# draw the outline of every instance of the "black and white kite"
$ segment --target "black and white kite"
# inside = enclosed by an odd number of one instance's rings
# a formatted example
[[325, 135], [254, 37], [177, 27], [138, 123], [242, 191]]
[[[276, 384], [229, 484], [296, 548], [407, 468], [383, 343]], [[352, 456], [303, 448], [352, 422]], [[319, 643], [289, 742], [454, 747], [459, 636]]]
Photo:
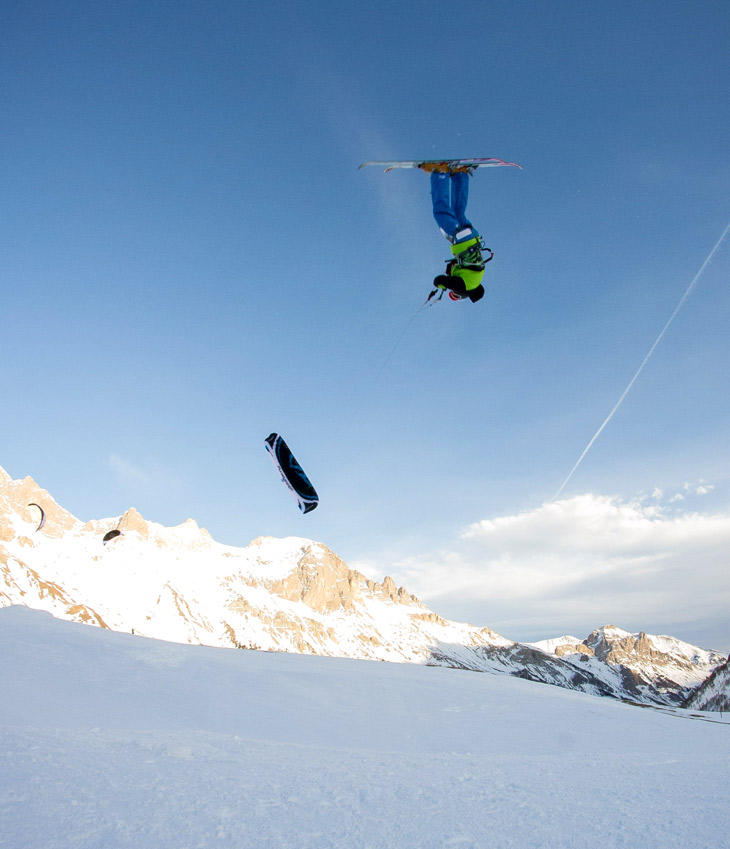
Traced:
[[297, 461], [286, 443], [278, 433], [272, 433], [265, 441], [265, 447], [280, 474], [283, 481], [297, 502], [300, 510], [305, 514], [315, 509], [319, 502], [319, 497], [304, 471]]

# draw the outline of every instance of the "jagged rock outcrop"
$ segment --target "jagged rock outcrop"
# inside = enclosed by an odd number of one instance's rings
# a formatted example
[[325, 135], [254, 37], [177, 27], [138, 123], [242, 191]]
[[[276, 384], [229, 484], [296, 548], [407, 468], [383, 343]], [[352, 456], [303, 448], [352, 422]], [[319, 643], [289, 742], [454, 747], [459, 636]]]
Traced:
[[272, 593], [286, 600], [296, 602], [300, 601], [308, 607], [319, 612], [350, 611], [354, 605], [363, 601], [363, 591], [397, 604], [420, 604], [403, 587], [397, 588], [392, 578], [386, 577], [382, 584], [371, 581], [356, 570], [352, 570], [336, 555], [324, 546], [313, 543], [304, 547], [296, 567], [282, 579], [262, 582]]
[[561, 657], [571, 654], [582, 654], [590, 657], [595, 656], [594, 650], [584, 643], [579, 643], [575, 644], [565, 644], [556, 647], [555, 652], [556, 656]]
[[37, 524], [38, 516], [30, 504], [41, 504], [45, 514], [45, 521], [40, 533], [47, 537], [60, 538], [80, 523], [70, 513], [59, 506], [47, 490], [41, 488], [30, 476], [20, 480], [14, 480], [0, 467], [0, 541], [10, 541], [18, 531], [11, 520], [13, 516], [18, 517], [31, 528]]
[[645, 633], [641, 631], [636, 635], [623, 632], [615, 626], [610, 625], [593, 631], [586, 639], [583, 644], [592, 651], [595, 656], [607, 663], [620, 664], [627, 660], [649, 662], [654, 662], [663, 658], [662, 653], [656, 649]]
[[263, 583], [276, 595], [289, 601], [301, 602], [311, 609], [321, 612], [352, 609], [354, 604], [362, 599], [360, 585], [364, 578], [358, 572], [350, 570], [342, 560], [329, 550], [325, 551], [312, 545], [305, 548], [296, 568], [285, 577], [279, 580]]
[[54, 581], [44, 579], [39, 573], [22, 561], [10, 556], [4, 546], [0, 543], [0, 605], [19, 603], [32, 607], [38, 606], [39, 601], [43, 607], [50, 606], [64, 618], [98, 626], [104, 628], [109, 628], [102, 616], [91, 607], [79, 601], [68, 591]]
[[127, 510], [121, 517], [115, 529], [123, 533], [134, 531], [138, 532], [143, 539], [149, 539], [149, 527], [147, 523], [138, 511], [133, 507]]

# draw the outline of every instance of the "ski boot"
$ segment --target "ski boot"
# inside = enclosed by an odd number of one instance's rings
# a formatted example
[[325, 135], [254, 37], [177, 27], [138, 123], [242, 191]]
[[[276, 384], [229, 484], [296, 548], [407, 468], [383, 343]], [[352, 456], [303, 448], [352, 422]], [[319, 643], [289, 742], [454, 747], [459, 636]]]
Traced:
[[433, 162], [429, 161], [418, 164], [418, 168], [427, 173], [437, 172], [442, 173], [453, 173], [449, 167], [448, 162]]

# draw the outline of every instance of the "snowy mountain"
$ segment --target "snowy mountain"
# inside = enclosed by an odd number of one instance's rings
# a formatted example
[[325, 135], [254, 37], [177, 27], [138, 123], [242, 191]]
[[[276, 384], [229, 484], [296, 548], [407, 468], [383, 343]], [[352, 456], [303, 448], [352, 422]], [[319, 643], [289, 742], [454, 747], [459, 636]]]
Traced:
[[582, 641], [570, 635], [532, 644], [538, 648], [587, 669], [608, 665], [620, 674], [623, 686], [629, 694], [633, 693], [637, 700], [654, 700], [649, 696], [658, 694], [668, 703], [677, 704], [698, 686], [698, 674], [704, 679], [724, 661], [725, 656], [713, 651], [709, 651], [669, 636], [647, 634], [643, 632], [633, 634], [609, 624], [596, 630]]
[[726, 658], [667, 637], [632, 635], [614, 628], [600, 629], [581, 642], [572, 637], [534, 645], [519, 644], [485, 628], [444, 620], [388, 577], [377, 582], [350, 568], [324, 545], [301, 538], [257, 538], [245, 549], [218, 544], [191, 519], [172, 529], [145, 520], [133, 507], [120, 517], [81, 523], [30, 478], [16, 482], [0, 468], [0, 606], [19, 604], [52, 612], [54, 616], [154, 638], [185, 643], [426, 664], [505, 673], [593, 693], [651, 703], [678, 704]]
[[712, 674], [688, 697], [683, 706], [694, 710], [715, 711], [730, 711], [730, 659], [724, 664], [716, 668]]
[[730, 728], [705, 715], [700, 722], [678, 708], [643, 708], [500, 675], [468, 675], [452, 669], [256, 651], [235, 651], [157, 641], [55, 619], [46, 613], [17, 606], [0, 610], [0, 845], [14, 849], [234, 847], [238, 849], [339, 849], [346, 846], [379, 849], [479, 849], [483, 847], [695, 849], [725, 846], [730, 830]]

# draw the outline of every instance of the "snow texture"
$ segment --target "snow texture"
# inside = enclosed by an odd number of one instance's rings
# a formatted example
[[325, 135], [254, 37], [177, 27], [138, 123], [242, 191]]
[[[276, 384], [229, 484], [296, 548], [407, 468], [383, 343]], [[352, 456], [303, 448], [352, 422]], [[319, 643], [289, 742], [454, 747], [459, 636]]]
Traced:
[[573, 847], [687, 849], [724, 846], [730, 829], [730, 728], [714, 715], [693, 715], [680, 710], [644, 708], [501, 675], [470, 673], [446, 668], [176, 644], [60, 621], [45, 613], [16, 605], [0, 610], [0, 818], [0, 846], [16, 849], [69, 849], [75, 847], [190, 849], [202, 847], [424, 849]]

